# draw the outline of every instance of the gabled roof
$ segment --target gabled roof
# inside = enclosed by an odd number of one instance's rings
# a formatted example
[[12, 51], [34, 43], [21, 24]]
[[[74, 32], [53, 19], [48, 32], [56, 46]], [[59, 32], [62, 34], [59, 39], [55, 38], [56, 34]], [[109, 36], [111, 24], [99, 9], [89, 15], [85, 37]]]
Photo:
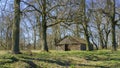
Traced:
[[62, 45], [67, 44], [72, 45], [85, 44], [86, 44], [86, 41], [84, 39], [75, 37], [69, 36], [67, 36], [63, 38], [58, 44], [58, 45]]

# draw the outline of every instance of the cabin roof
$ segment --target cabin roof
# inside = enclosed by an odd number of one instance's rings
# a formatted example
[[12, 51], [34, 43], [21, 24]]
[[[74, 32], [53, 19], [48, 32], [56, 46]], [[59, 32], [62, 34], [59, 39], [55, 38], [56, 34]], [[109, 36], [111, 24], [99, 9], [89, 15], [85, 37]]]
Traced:
[[73, 45], [86, 44], [86, 40], [85, 40], [81, 38], [69, 36], [65, 36], [58, 44], [59, 45], [63, 45], [68, 44], [69, 45]]

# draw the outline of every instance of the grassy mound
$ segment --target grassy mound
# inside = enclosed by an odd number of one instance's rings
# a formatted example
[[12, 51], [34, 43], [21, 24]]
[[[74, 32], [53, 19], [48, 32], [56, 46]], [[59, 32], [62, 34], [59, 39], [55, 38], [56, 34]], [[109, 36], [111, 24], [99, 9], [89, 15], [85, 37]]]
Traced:
[[100, 50], [96, 51], [66, 51], [68, 52], [62, 51], [50, 51], [49, 53], [45, 52], [36, 51], [32, 51], [32, 54], [27, 53], [29, 52], [23, 51], [23, 54], [21, 54], [15, 55], [4, 52], [6, 54], [2, 54], [1, 52], [0, 59], [0, 68], [67, 68], [65, 67], [72, 68], [115, 68], [120, 67], [120, 51], [114, 52], [109, 51], [111, 50]]

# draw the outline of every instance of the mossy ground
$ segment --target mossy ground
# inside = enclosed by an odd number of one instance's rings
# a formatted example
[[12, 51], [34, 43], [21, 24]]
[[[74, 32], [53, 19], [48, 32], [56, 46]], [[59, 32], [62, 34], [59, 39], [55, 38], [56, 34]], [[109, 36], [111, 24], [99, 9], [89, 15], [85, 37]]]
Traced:
[[120, 52], [119, 50], [115, 52], [113, 52], [110, 50], [106, 50], [90, 51], [65, 51], [67, 52], [63, 51], [50, 51], [49, 53], [45, 52], [42, 52], [38, 50], [32, 50], [31, 54], [27, 51], [22, 51], [22, 54], [18, 54], [18, 55], [11, 54], [7, 51], [0, 51], [0, 68], [120, 68]]

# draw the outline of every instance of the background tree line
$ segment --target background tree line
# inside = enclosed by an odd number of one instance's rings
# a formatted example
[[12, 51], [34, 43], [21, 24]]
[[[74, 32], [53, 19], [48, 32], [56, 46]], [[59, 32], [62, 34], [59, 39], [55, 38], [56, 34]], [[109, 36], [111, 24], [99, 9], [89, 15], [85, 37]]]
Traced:
[[55, 45], [64, 37], [68, 35], [74, 36], [86, 39], [87, 43], [87, 50], [90, 50], [89, 47], [92, 43], [96, 49], [111, 49], [115, 51], [117, 50], [118, 46], [120, 43], [120, 34], [119, 36], [120, 20], [120, 0], [1, 0], [0, 3], [0, 48], [3, 49], [7, 49], [10, 50], [11, 48], [13, 53], [20, 53], [20, 49], [25, 49], [30, 46], [32, 50], [33, 49], [41, 49], [45, 51], [49, 51], [49, 49], [55, 49]]

